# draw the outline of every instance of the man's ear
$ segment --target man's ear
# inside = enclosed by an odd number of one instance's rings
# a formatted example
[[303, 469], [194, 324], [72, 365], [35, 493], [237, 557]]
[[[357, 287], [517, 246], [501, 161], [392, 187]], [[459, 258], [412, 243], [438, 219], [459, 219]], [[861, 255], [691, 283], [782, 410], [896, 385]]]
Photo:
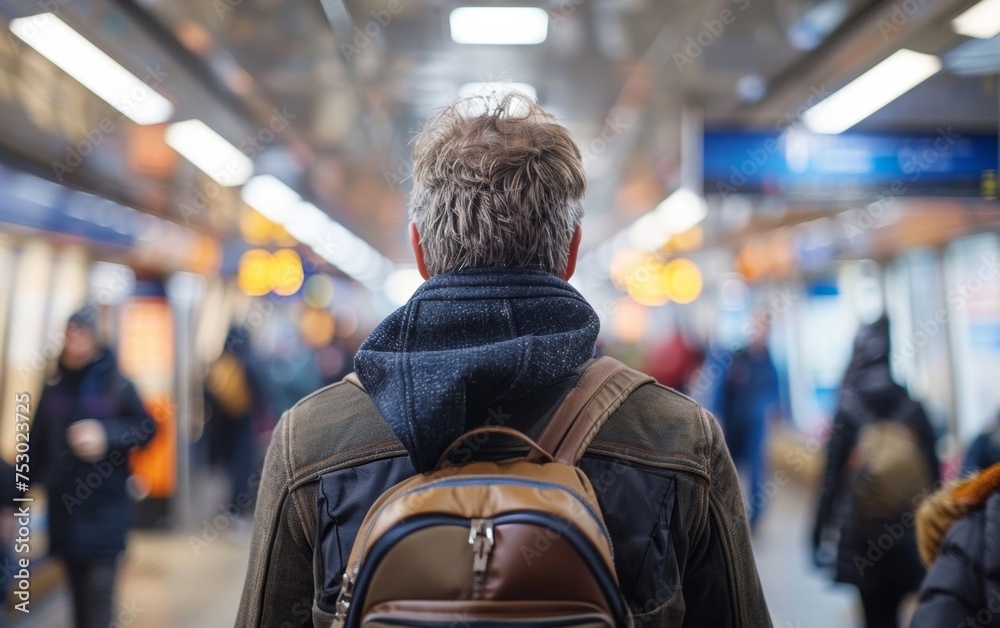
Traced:
[[409, 226], [409, 231], [411, 246], [413, 250], [418, 271], [425, 280], [431, 279], [425, 261], [424, 250], [420, 241], [420, 237], [415, 223], [411, 222]]
[[579, 248], [582, 236], [582, 231], [580, 227], [577, 227], [570, 242], [566, 268], [560, 277], [567, 282], [574, 274], [578, 257]]
[[564, 281], [569, 281], [576, 269], [576, 259], [577, 255], [580, 251], [580, 240], [583, 236], [583, 232], [578, 226], [573, 233], [573, 239], [569, 241], [569, 255], [566, 256], [566, 269], [559, 277]]

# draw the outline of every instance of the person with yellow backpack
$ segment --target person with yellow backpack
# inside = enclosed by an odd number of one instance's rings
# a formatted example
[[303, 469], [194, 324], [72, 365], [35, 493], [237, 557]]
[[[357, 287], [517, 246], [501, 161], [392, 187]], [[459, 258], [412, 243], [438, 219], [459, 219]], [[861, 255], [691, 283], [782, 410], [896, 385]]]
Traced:
[[894, 628], [899, 625], [899, 609], [905, 597], [917, 589], [924, 572], [917, 552], [914, 511], [919, 498], [939, 480], [939, 466], [933, 429], [921, 405], [893, 380], [890, 368], [890, 327], [885, 317], [859, 330], [841, 390], [827, 446], [827, 459], [812, 537], [815, 564], [831, 571], [834, 581], [854, 585], [859, 591], [867, 628]]
[[228, 333], [222, 353], [207, 369], [204, 385], [205, 405], [204, 435], [207, 440], [208, 462], [224, 469], [229, 488], [229, 500], [244, 496], [244, 501], [253, 501], [256, 495], [256, 484], [251, 477], [260, 464], [258, 449], [254, 435], [254, 415], [261, 410], [260, 388], [252, 371], [250, 361], [250, 337], [240, 326], [233, 326]]

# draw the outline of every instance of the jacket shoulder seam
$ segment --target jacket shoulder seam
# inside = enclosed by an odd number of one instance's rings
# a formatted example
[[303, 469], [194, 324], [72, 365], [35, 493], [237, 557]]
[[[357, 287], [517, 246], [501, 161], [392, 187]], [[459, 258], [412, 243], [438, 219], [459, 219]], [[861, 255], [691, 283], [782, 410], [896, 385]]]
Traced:
[[[350, 448], [346, 450], [336, 452], [298, 468], [291, 478], [291, 486], [297, 487], [307, 482], [309, 477], [317, 476], [334, 469], [357, 466], [369, 461], [371, 454], [385, 453], [387, 458], [407, 453], [401, 446], [397, 448], [390, 448], [394, 441], [383, 441], [376, 443], [368, 443]], [[343, 461], [339, 464], [335, 462], [338, 458]]]
[[292, 412], [290, 411], [283, 421], [286, 441], [284, 449], [285, 457], [285, 474], [284, 489], [286, 498], [291, 508], [294, 509], [296, 518], [300, 523], [305, 538], [308, 538], [308, 532], [304, 527], [303, 518], [292, 490], [292, 485], [294, 477], [294, 471], [292, 465], [292, 446], [294, 435], [292, 428]]
[[[308, 432], [318, 427], [326, 429], [337, 423], [338, 417], [327, 412], [318, 412], [303, 404], [321, 394], [335, 394], [352, 398], [351, 404], [356, 401], [351, 395], [361, 395], [370, 402], [370, 397], [351, 383], [343, 380], [317, 390], [304, 398], [289, 410], [281, 422], [287, 423], [288, 439], [286, 446], [286, 458], [289, 484], [298, 484], [301, 476], [327, 461], [343, 457], [357, 451], [363, 451], [367, 448], [376, 447], [384, 448], [399, 441], [390, 439], [364, 443], [344, 450], [329, 446], [321, 451], [301, 451], [296, 448], [298, 432]], [[375, 420], [375, 417], [358, 417], [358, 420]], [[378, 421], [383, 420], [379, 414]], [[347, 416], [339, 416], [340, 420]]]
[[303, 397], [293, 405], [291, 409], [293, 410], [297, 408], [314, 397], [324, 392], [342, 385], [350, 385], [350, 381], [342, 380], [341, 381], [335, 382], [322, 387]]
[[712, 475], [712, 463], [713, 453], [716, 449], [715, 434], [708, 422], [713, 420], [703, 406], [699, 406], [699, 424], [705, 436], [705, 441], [708, 445], [705, 457], [705, 465], [708, 477], [710, 491], [714, 483], [714, 478]]

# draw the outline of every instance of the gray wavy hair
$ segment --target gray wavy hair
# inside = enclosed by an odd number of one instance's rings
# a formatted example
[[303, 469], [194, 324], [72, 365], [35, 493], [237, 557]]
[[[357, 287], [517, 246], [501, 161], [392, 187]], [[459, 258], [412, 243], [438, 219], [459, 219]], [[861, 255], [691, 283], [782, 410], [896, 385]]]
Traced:
[[557, 275], [566, 269], [569, 245], [583, 215], [582, 199], [586, 184], [581, 154], [567, 129], [555, 122], [554, 117], [525, 96], [514, 93], [499, 98], [495, 95], [462, 99], [437, 114], [414, 139], [413, 187], [409, 203], [409, 217], [417, 226], [428, 272], [432, 275], [467, 268], [498, 266], [509, 267], [539, 266]]

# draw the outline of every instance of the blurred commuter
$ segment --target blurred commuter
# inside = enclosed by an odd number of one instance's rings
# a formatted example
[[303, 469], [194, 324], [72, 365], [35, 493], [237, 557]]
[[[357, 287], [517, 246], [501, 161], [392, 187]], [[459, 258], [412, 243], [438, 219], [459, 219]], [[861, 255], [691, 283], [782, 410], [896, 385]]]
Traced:
[[971, 475], [1000, 462], [1000, 417], [999, 417], [972, 441], [968, 449], [962, 465], [961, 476]]
[[15, 468], [4, 460], [0, 459], [0, 518], [0, 572], [0, 628], [5, 625], [5, 620], [8, 596], [10, 592], [13, 577], [16, 572], [14, 558], [11, 551], [11, 547], [13, 540], [8, 532], [14, 528], [11, 513], [13, 506], [13, 499], [19, 496], [15, 491]]
[[236, 326], [229, 329], [222, 354], [208, 367], [204, 387], [207, 411], [205, 429], [210, 464], [220, 466], [225, 472], [228, 483], [229, 499], [236, 499], [241, 495], [248, 495], [252, 501], [256, 494], [253, 473], [258, 468], [259, 456], [253, 429], [255, 409], [262, 407], [259, 400], [261, 387], [253, 373], [250, 340], [244, 329]]
[[733, 353], [721, 383], [720, 397], [717, 402], [717, 414], [723, 426], [726, 444], [737, 468], [748, 476], [749, 486], [746, 497], [751, 528], [755, 528], [763, 509], [762, 491], [766, 473], [766, 460], [765, 453], [767, 422], [778, 414], [779, 395], [777, 371], [767, 346], [767, 328], [758, 327], [744, 350]]
[[684, 334], [677, 332], [672, 334], [654, 346], [645, 360], [646, 364], [645, 370], [661, 384], [675, 389], [681, 392], [686, 392], [687, 385], [692, 376], [702, 363], [703, 356], [700, 350], [694, 346], [685, 338]]
[[917, 514], [917, 526], [920, 554], [929, 571], [921, 587], [919, 602], [910, 628], [928, 628], [969, 626], [1000, 628], [1000, 464], [995, 464], [977, 475], [952, 482], [924, 501]]
[[118, 370], [114, 354], [98, 344], [96, 332], [96, 311], [86, 307], [70, 317], [67, 326], [65, 344], [54, 379], [47, 383], [39, 401], [31, 431], [32, 474], [46, 486], [49, 518], [49, 552], [62, 562], [66, 570], [72, 595], [74, 624], [78, 628], [106, 628], [111, 623], [114, 607], [113, 598], [118, 559], [125, 549], [127, 533], [132, 524], [134, 505], [126, 489], [130, 475], [129, 452], [150, 442], [157, 426], [146, 412], [133, 384]]
[[[913, 511], [916, 499], [940, 479], [933, 430], [921, 405], [909, 397], [906, 391], [892, 380], [890, 369], [890, 340], [888, 319], [883, 318], [859, 331], [841, 390], [827, 448], [827, 462], [812, 540], [817, 563], [826, 566], [832, 561], [835, 581], [858, 587], [868, 628], [897, 627], [900, 604], [909, 593], [916, 591], [924, 572], [917, 550]], [[836, 539], [836, 551], [825, 555], [831, 539]]]
[[[428, 471], [453, 439], [485, 423], [513, 428], [537, 437], [557, 403], [577, 382], [579, 369], [593, 358], [599, 323], [595, 310], [569, 285], [579, 244], [585, 182], [580, 153], [566, 130], [531, 101], [510, 95], [481, 114], [468, 113], [477, 101], [464, 101], [438, 115], [415, 141], [410, 235], [419, 270], [428, 281], [370, 335], [355, 358], [356, 375], [305, 398], [283, 416], [270, 445], [261, 486], [249, 567], [237, 626], [330, 626], [348, 556], [365, 514], [381, 493], [417, 472]], [[611, 414], [590, 445], [580, 467], [592, 481], [614, 545], [614, 564], [629, 607], [642, 626], [771, 626], [757, 574], [737, 478], [718, 425], [699, 405], [669, 389], [652, 382], [594, 399]], [[498, 455], [490, 440], [476, 448]]]

